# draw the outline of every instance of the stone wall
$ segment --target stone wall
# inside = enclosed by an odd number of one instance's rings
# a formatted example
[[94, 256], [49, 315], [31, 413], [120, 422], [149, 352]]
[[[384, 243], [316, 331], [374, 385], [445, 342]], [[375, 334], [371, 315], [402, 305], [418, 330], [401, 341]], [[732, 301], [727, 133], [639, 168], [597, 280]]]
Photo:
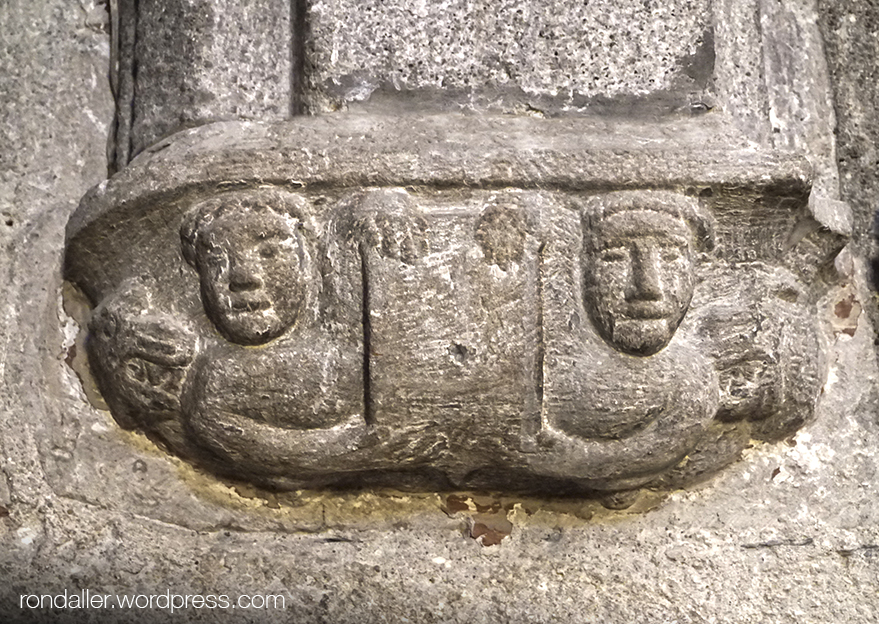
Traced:
[[[821, 16], [836, 101], [842, 195], [854, 207], [856, 245], [836, 261], [839, 277], [817, 308], [829, 372], [812, 423], [782, 441], [748, 443], [742, 460], [706, 482], [667, 494], [650, 491], [625, 511], [612, 511], [588, 499], [472, 493], [407, 493], [391, 490], [270, 492], [208, 475], [167, 454], [145, 435], [120, 429], [76, 364], [84, 305], [61, 281], [65, 223], [86, 190], [106, 178], [105, 148], [114, 109], [106, 78], [110, 46], [104, 9], [91, 3], [10, 1], [0, 6], [0, 230], [7, 287], [0, 324], [0, 366], [4, 386], [0, 440], [0, 609], [5, 621], [215, 622], [691, 622], [784, 623], [869, 621], [878, 606], [876, 595], [879, 510], [874, 501], [879, 479], [876, 451], [877, 369], [871, 324], [858, 308], [873, 297], [866, 280], [873, 185], [870, 115], [875, 87], [861, 74], [874, 66], [866, 42], [872, 17], [853, 2], [823, 6]], [[286, 609], [185, 609], [172, 615], [163, 609], [20, 610], [21, 595], [78, 593], [85, 589], [101, 594], [282, 595]], [[806, 2], [795, 4], [806, 15], [815, 10]]]
[[[875, 112], [879, 103], [879, 91], [876, 87], [876, 58], [879, 46], [874, 35], [879, 23], [879, 10], [870, 3], [846, 2], [819, 2], [821, 23], [826, 48], [829, 71], [832, 79], [837, 122], [837, 159], [842, 196], [851, 204], [854, 219], [853, 246], [857, 253], [868, 258], [869, 276], [874, 288], [876, 283], [877, 232], [875, 218], [879, 188], [876, 145], [879, 133]], [[871, 296], [867, 301], [862, 302], [875, 327], [878, 316], [875, 296]]]

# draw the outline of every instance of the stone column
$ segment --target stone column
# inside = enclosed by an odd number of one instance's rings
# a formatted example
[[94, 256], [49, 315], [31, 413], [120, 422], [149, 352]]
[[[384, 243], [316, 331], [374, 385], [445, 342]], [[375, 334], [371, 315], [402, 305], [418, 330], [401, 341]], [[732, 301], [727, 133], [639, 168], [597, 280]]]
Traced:
[[301, 28], [296, 16], [296, 3], [265, 0], [253, 2], [198, 0], [117, 0], [113, 17], [113, 64], [110, 75], [117, 101], [117, 114], [111, 160], [120, 169], [146, 147], [176, 131], [216, 121], [239, 119], [274, 121], [287, 119], [297, 107], [298, 44]]

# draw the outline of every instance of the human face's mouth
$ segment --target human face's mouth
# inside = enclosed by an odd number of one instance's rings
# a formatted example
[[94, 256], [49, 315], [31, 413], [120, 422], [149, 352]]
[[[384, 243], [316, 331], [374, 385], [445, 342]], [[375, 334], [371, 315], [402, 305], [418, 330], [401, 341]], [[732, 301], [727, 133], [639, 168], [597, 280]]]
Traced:
[[272, 307], [271, 301], [264, 298], [257, 298], [256, 297], [240, 294], [231, 296], [230, 302], [232, 310], [239, 312], [256, 312], [268, 310]]
[[627, 318], [634, 320], [657, 320], [666, 319], [671, 316], [672, 312], [667, 302], [661, 301], [633, 301], [627, 303], [623, 310], [623, 315]]

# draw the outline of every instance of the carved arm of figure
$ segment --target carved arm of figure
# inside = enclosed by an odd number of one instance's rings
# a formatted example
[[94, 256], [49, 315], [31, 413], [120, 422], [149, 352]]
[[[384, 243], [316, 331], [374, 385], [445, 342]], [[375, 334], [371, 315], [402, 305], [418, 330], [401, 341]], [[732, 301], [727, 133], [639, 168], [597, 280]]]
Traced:
[[369, 429], [364, 418], [362, 396], [362, 372], [357, 354], [346, 354], [337, 346], [311, 333], [300, 340], [290, 340], [259, 349], [242, 349], [232, 345], [218, 346], [196, 363], [197, 372], [183, 403], [187, 429], [193, 440], [217, 459], [221, 470], [237, 476], [305, 478], [356, 469], [364, 465], [356, 460], [356, 452], [362, 445]]
[[320, 322], [316, 291], [319, 281], [314, 261], [315, 245], [305, 230], [305, 201], [300, 196], [260, 189], [225, 194], [199, 204], [188, 216], [181, 229], [184, 255], [199, 274], [204, 311], [222, 338], [214, 343], [194, 365], [197, 371], [183, 401], [187, 431], [193, 441], [215, 458], [223, 471], [240, 476], [275, 477], [330, 471], [328, 459], [338, 451], [344, 454], [352, 440], [366, 431], [363, 404], [362, 352], [348, 337], [331, 332]]
[[717, 378], [709, 360], [688, 347], [673, 344], [660, 353], [649, 358], [637, 358], [614, 352], [597, 343], [588, 363], [569, 362], [570, 371], [581, 374], [578, 387], [565, 397], [558, 397], [548, 407], [549, 421], [538, 435], [540, 472], [562, 479], [571, 479], [599, 491], [626, 490], [644, 485], [685, 457], [697, 444], [717, 412], [719, 395]]
[[583, 300], [593, 328], [578, 328], [577, 339], [565, 338], [559, 343], [567, 348], [548, 352], [547, 368], [559, 377], [551, 380], [543, 429], [538, 439], [543, 447], [540, 472], [574, 480], [600, 491], [638, 488], [680, 461], [698, 442], [719, 407], [717, 378], [710, 361], [676, 334], [692, 299], [695, 283], [695, 266], [700, 255], [713, 247], [712, 221], [693, 198], [665, 191], [626, 191], [594, 197], [584, 212]]

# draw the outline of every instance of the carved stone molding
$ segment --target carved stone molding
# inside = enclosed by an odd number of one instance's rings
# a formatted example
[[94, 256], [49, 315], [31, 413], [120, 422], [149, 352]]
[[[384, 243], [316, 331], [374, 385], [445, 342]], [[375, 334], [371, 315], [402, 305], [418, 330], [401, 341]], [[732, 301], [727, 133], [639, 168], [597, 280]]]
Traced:
[[486, 488], [516, 491], [622, 493], [639, 487], [682, 485], [729, 464], [750, 438], [777, 440], [811, 419], [822, 381], [814, 306], [826, 286], [820, 274], [847, 240], [810, 205], [811, 166], [798, 155], [749, 147], [721, 118], [636, 124], [534, 119], [445, 115], [413, 117], [404, 130], [392, 117], [303, 118], [274, 124], [220, 123], [187, 131], [146, 151], [116, 177], [89, 193], [68, 226], [67, 276], [96, 304], [87, 348], [99, 386], [121, 426], [143, 430], [174, 452], [220, 474], [277, 488], [370, 484], [409, 488]]
[[[373, 2], [265, 3], [119, 0], [116, 18], [113, 72], [118, 112], [110, 149], [117, 175], [88, 194], [68, 225], [66, 275], [95, 305], [87, 349], [97, 384], [121, 426], [144, 431], [171, 451], [218, 474], [276, 488], [376, 485], [420, 489], [468, 488], [600, 495], [611, 506], [624, 506], [638, 487], [678, 487], [711, 474], [736, 459], [750, 440], [782, 440], [812, 418], [825, 373], [816, 306], [830, 285], [832, 261], [847, 240], [847, 207], [840, 203], [822, 69], [809, 60], [819, 43], [807, 13], [769, 3], [701, 0], [669, 12], [662, 4], [550, 1], [509, 3], [500, 9], [468, 3], [442, 8], [391, 0], [377, 13]], [[433, 33], [429, 17], [449, 9], [466, 28]], [[805, 51], [795, 58], [772, 34], [797, 32]], [[509, 37], [527, 32], [528, 46]]]

